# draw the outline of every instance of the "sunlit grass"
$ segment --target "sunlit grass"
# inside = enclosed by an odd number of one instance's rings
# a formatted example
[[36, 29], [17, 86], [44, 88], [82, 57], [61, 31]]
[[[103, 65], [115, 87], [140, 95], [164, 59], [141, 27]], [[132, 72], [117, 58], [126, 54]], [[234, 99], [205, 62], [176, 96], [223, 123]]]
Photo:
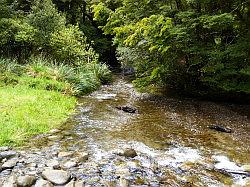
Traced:
[[43, 133], [48, 131], [53, 128], [59, 127], [67, 118], [69, 114], [73, 111], [76, 101], [74, 97], [65, 96], [58, 92], [54, 91], [50, 91], [39, 89], [30, 88], [22, 85], [13, 87], [10, 86], [0, 87], [0, 145], [19, 145], [23, 143], [27, 138], [37, 134]]

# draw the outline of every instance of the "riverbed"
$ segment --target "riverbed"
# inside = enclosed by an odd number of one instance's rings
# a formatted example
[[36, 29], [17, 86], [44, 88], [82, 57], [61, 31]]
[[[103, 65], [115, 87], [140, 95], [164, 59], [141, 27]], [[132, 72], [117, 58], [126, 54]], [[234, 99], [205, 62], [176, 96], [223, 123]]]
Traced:
[[[14, 173], [18, 175], [34, 174], [39, 179], [44, 168], [48, 168], [47, 160], [57, 160], [62, 169], [69, 172], [72, 180], [83, 181], [83, 185], [90, 186], [233, 186], [250, 186], [250, 174], [249, 170], [250, 162], [250, 106], [225, 103], [218, 103], [212, 102], [152, 95], [138, 92], [134, 89], [131, 83], [122, 76], [118, 76], [112, 85], [105, 85], [99, 90], [87, 96], [79, 98], [75, 113], [61, 128], [50, 133], [35, 137], [24, 147], [18, 149], [20, 161], [13, 169], [1, 173], [0, 177], [3, 181]], [[208, 127], [215, 124], [232, 129], [231, 133], [220, 132]], [[129, 113], [116, 108], [120, 106], [128, 106], [136, 109], [136, 113]], [[76, 160], [76, 153], [87, 153], [89, 158], [84, 161]], [[132, 150], [137, 153], [133, 156], [123, 156], [124, 150]], [[72, 153], [69, 157], [58, 158], [59, 152]], [[77, 163], [73, 166], [65, 169], [63, 164], [70, 161]], [[28, 167], [27, 160], [35, 165]]]

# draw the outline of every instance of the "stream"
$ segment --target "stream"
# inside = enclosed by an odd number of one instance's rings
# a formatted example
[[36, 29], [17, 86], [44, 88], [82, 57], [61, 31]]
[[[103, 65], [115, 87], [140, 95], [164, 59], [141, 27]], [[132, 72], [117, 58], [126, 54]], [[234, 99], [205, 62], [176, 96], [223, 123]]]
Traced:
[[[11, 170], [6, 170], [0, 174], [0, 183], [14, 173], [18, 175], [33, 174], [38, 178], [49, 160], [57, 160], [60, 164], [70, 161], [75, 161], [78, 153], [88, 153], [88, 159], [83, 162], [76, 161], [76, 163], [66, 169], [70, 173], [73, 180], [84, 181], [84, 186], [174, 186], [219, 186], [250, 186], [250, 105], [244, 105], [229, 104], [195, 100], [156, 96], [137, 92], [129, 81], [118, 75], [112, 85], [105, 85], [99, 90], [87, 96], [79, 98], [75, 113], [63, 126], [60, 130], [35, 137], [24, 147], [18, 149], [20, 163]], [[213, 124], [217, 124], [232, 129], [232, 133], [226, 133], [207, 128]], [[134, 113], [128, 113], [115, 108], [119, 106], [130, 106], [138, 110]], [[136, 152], [135, 156], [124, 156], [124, 149]], [[59, 158], [60, 153], [71, 153], [71, 156]]]

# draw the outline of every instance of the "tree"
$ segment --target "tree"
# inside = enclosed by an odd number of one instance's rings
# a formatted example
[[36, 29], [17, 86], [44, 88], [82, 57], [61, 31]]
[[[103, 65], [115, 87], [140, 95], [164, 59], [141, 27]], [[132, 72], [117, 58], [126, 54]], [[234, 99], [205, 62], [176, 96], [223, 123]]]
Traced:
[[[137, 71], [137, 80], [134, 82], [140, 87], [154, 86], [169, 87], [177, 89], [187, 94], [204, 95], [229, 95], [250, 94], [249, 57], [249, 30], [248, 26], [249, 18], [249, 2], [240, 0], [236, 1], [212, 0], [192, 0], [152, 1], [144, 0], [140, 1], [130, 0], [123, 0], [121, 6], [113, 10], [106, 11], [109, 15], [106, 23], [102, 28], [105, 33], [114, 35], [114, 41], [118, 48], [118, 55], [125, 55], [124, 57], [120, 56], [120, 59], [133, 59], [132, 62]], [[109, 8], [103, 3], [99, 3], [94, 11], [104, 12]], [[94, 14], [97, 20], [103, 22], [103, 16], [98, 16], [98, 14]], [[119, 50], [125, 50], [130, 53], [125, 53]], [[139, 58], [128, 58], [135, 55]]]

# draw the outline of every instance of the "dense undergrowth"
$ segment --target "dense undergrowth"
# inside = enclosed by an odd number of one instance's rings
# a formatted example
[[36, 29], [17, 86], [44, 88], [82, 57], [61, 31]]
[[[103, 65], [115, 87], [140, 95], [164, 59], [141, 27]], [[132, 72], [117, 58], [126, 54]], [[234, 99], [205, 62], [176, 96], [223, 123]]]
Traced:
[[25, 63], [21, 65], [14, 60], [6, 59], [0, 59], [0, 130], [0, 145], [18, 145], [24, 142], [29, 137], [33, 135], [46, 132], [52, 128], [59, 127], [67, 118], [75, 106], [76, 100], [75, 96], [86, 94], [95, 90], [103, 83], [108, 83], [111, 79], [111, 74], [106, 65], [97, 63], [93, 63], [75, 67], [63, 64], [59, 64], [55, 61], [51, 60], [42, 56], [32, 57]]

